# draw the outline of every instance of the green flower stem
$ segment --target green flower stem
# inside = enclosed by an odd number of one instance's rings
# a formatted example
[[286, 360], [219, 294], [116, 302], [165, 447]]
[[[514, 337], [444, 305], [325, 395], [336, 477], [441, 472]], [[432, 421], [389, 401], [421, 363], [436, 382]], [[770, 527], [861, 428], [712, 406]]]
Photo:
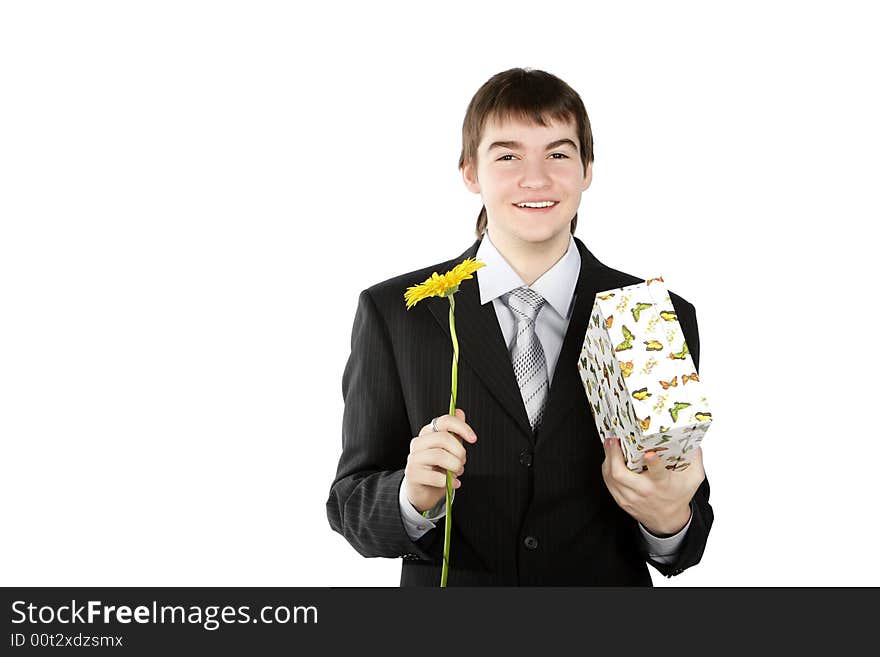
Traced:
[[[441, 577], [441, 587], [446, 587], [448, 572], [450, 540], [451, 536], [452, 509], [453, 473], [447, 469], [446, 476], [446, 510], [444, 539], [443, 562]], [[454, 314], [455, 304], [453, 294], [449, 294], [448, 298], [450, 303], [449, 319], [451, 336], [453, 345], [453, 355], [451, 376], [452, 386], [449, 412], [450, 416], [455, 416], [457, 391], [457, 369], [459, 349], [455, 327]]]

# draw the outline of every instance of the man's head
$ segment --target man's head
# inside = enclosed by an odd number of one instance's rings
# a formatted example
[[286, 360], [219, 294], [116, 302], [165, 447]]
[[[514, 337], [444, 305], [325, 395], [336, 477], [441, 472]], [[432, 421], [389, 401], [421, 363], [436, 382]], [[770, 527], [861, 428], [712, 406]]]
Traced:
[[[459, 164], [466, 185], [470, 191], [481, 194], [484, 204], [477, 221], [476, 234], [480, 239], [489, 223], [493, 232], [532, 242], [541, 242], [552, 238], [562, 228], [574, 234], [581, 194], [592, 182], [593, 142], [589, 118], [580, 96], [559, 78], [540, 70], [514, 68], [493, 76], [477, 92], [468, 106], [462, 129], [463, 144]], [[558, 202], [548, 210], [519, 209], [515, 204], [527, 200], [549, 200]]]

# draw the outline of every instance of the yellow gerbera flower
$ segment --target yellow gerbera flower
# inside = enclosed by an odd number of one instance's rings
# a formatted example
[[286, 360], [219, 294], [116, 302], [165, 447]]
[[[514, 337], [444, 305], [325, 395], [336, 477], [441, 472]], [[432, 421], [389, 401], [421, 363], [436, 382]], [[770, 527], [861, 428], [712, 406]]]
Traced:
[[435, 296], [448, 297], [456, 292], [460, 283], [464, 280], [473, 278], [472, 274], [478, 269], [486, 265], [483, 262], [467, 258], [445, 274], [440, 275], [435, 272], [422, 283], [408, 288], [405, 293], [405, 298], [407, 306], [407, 310], [414, 306], [417, 302], [425, 298]]

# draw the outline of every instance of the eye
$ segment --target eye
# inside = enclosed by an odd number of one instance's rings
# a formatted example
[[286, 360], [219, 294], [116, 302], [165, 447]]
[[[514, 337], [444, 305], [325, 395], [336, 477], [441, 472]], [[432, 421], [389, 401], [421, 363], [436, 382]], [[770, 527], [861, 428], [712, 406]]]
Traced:
[[[506, 154], [498, 158], [498, 161], [510, 161], [512, 160], [507, 160], [504, 158], [511, 158], [516, 156], [510, 154]], [[558, 155], [563, 159], [571, 159], [563, 153], [552, 153], [551, 157]], [[559, 159], [558, 157], [553, 159]]]

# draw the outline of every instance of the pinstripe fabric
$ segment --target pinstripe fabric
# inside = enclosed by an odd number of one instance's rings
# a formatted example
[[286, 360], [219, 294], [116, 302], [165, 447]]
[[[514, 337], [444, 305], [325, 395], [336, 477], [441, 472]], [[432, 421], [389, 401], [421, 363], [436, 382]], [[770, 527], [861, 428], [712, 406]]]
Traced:
[[535, 330], [535, 320], [545, 302], [544, 298], [537, 292], [526, 287], [520, 287], [503, 296], [504, 303], [510, 308], [517, 320], [514, 340], [511, 349], [511, 359], [520, 392], [533, 430], [540, 424], [549, 390], [549, 382], [544, 351]]
[[[541, 424], [533, 431], [492, 302], [481, 305], [476, 279], [464, 280], [456, 296], [456, 330], [460, 348], [457, 404], [480, 439], [473, 445], [467, 443], [467, 468], [455, 498], [448, 585], [652, 585], [647, 562], [668, 577], [700, 562], [714, 517], [706, 478], [691, 501], [692, 521], [674, 562], [664, 564], [653, 561], [644, 546], [637, 522], [616, 504], [604, 484], [600, 471], [604, 453], [576, 366], [595, 292], [644, 280], [603, 265], [575, 238], [582, 259], [574, 306], [549, 391]], [[431, 418], [448, 412], [452, 351], [446, 299], [428, 298], [407, 312], [403, 298], [405, 289], [476, 254], [479, 240], [458, 257], [375, 284], [360, 293], [351, 333], [351, 351], [342, 376], [343, 409], [340, 458], [326, 504], [329, 525], [364, 557], [403, 558], [400, 583], [404, 586], [439, 586], [445, 518], [433, 530], [414, 542], [407, 534], [400, 514], [399, 493], [412, 439]], [[689, 302], [670, 291], [671, 299], [695, 364], [699, 371], [699, 340], [695, 310]]]

